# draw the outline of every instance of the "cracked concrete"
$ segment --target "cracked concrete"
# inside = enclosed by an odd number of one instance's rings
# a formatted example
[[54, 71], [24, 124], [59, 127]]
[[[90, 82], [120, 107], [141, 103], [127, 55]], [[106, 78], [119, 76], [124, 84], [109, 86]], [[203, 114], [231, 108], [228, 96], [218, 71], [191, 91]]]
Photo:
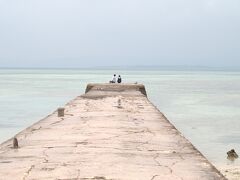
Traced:
[[[57, 111], [16, 135], [18, 139], [20, 148], [18, 149], [12, 149], [12, 140], [7, 141], [0, 146], [0, 180], [17, 180], [21, 179], [28, 180], [38, 179], [81, 180], [161, 180], [169, 179], [178, 180], [214, 180], [225, 179], [219, 171], [186, 139], [181, 134], [152, 103], [148, 101], [145, 90], [143, 85], [136, 85], [94, 84], [88, 86], [85, 94], [69, 102], [65, 107], [66, 113], [64, 118], [57, 117]], [[121, 108], [117, 107], [121, 101]]]

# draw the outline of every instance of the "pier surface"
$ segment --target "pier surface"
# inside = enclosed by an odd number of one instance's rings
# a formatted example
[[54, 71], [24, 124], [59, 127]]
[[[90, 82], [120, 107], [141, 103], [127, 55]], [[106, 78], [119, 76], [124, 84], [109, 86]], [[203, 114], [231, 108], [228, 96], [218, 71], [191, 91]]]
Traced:
[[186, 139], [181, 134], [151, 103], [147, 98], [145, 89], [143, 85], [127, 84], [118, 85], [116, 84], [89, 84], [86, 90], [86, 94], [80, 96], [68, 103], [65, 107], [65, 117], [58, 117], [56, 112], [16, 135], [19, 145], [19, 149], [12, 149], [12, 139], [0, 145], [0, 179], [8, 180], [34, 180], [38, 179], [81, 180], [165, 180], [169, 179], [178, 180], [214, 180], [225, 179], [213, 165]]

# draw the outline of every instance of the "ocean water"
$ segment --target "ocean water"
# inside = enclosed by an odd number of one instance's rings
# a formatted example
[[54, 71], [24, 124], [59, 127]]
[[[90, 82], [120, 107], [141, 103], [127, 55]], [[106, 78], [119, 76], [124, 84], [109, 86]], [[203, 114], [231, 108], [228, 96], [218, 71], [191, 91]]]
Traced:
[[134, 82], [143, 83], [146, 87], [149, 98], [183, 134], [188, 139], [217, 167], [228, 164], [240, 165], [239, 160], [230, 163], [226, 158], [226, 152], [233, 148], [240, 153], [240, 72], [220, 71], [182, 71], [150, 70], [129, 70], [125, 71], [121, 70], [66, 70], [62, 69], [58, 70], [50, 69], [0, 69], [0, 143], [12, 137], [18, 132], [29, 126], [49, 114], [75, 97], [84, 93], [86, 85], [91, 82], [108, 82], [114, 73], [121, 74], [124, 82]]

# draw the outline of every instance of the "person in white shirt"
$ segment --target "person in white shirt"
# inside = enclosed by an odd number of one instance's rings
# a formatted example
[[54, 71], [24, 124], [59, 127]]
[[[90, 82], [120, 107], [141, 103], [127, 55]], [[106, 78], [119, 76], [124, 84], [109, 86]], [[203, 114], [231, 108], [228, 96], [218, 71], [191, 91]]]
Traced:
[[111, 83], [116, 83], [117, 79], [116, 80], [116, 75], [115, 73], [112, 79]]

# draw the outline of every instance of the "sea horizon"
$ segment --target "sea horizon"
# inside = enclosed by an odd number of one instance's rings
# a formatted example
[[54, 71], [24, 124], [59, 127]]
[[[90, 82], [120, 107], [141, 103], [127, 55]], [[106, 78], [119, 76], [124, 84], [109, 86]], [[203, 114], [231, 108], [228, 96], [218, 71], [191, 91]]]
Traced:
[[154, 66], [145, 65], [135, 66], [128, 65], [126, 66], [98, 66], [78, 67], [0, 67], [0, 70], [25, 70], [71, 70], [132, 70], [149, 71], [147, 70], [158, 71], [236, 71], [236, 72], [240, 71], [240, 67], [226, 66], [186, 66], [182, 65], [172, 66], [162, 66], [158, 65]]

